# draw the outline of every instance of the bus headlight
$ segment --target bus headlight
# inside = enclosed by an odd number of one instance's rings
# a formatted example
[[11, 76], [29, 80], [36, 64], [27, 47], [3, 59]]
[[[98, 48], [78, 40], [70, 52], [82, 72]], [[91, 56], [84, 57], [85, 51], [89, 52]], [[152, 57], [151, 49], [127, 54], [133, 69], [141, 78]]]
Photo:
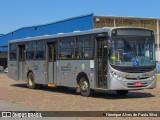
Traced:
[[119, 76], [118, 75], [118, 80], [122, 80], [123, 78]]
[[150, 77], [149, 80], [152, 80], [152, 77]]
[[114, 74], [113, 77], [118, 78], [118, 75], [116, 74]]
[[112, 71], [111, 73], [112, 77], [113, 77], [119, 80], [120, 81], [124, 80], [125, 79], [114, 72]]
[[149, 80], [152, 80], [156, 78], [156, 74], [152, 75], [154, 76], [149, 77]]
[[155, 73], [152, 77], [152, 79], [155, 79], [156, 78], [156, 74]]

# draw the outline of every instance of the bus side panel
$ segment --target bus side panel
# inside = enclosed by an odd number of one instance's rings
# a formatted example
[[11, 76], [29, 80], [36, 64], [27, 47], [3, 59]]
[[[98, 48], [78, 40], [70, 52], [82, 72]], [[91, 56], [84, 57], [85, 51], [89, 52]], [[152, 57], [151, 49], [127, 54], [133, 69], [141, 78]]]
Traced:
[[58, 69], [57, 74], [57, 85], [72, 87], [76, 87], [77, 85], [77, 75], [80, 73], [84, 73], [86, 74], [88, 78], [90, 83], [90, 87], [93, 88], [94, 88], [94, 77], [93, 68], [91, 71], [90, 64], [90, 60], [57, 60]]
[[49, 62], [48, 65], [48, 71], [46, 71], [50, 73], [46, 75], [48, 75], [48, 79], [49, 83], [54, 83], [53, 76], [54, 78], [54, 69], [53, 71], [54, 64], [53, 66], [54, 63], [53, 62]]
[[24, 71], [23, 76], [24, 74], [23, 79], [26, 83], [28, 79], [27, 75], [28, 71], [28, 68], [26, 64], [24, 64]]
[[46, 61], [40, 60], [37, 61], [39, 62], [35, 61], [28, 61], [26, 62], [26, 66], [28, 70], [29, 72], [29, 70], [33, 72], [34, 74], [35, 83], [42, 84], [48, 84], [48, 81], [46, 79], [46, 74], [47, 76], [46, 71]]
[[93, 89], [95, 88], [95, 83], [96, 85], [95, 79], [96, 81], [95, 76], [95, 74], [94, 71], [95, 73], [94, 69], [95, 71], [94, 64], [94, 60], [76, 60], [76, 65], [77, 69], [76, 72], [77, 74], [81, 73], [85, 73], [87, 76], [90, 84], [90, 88]]
[[75, 65], [75, 61], [71, 60], [57, 60], [57, 68], [58, 66], [57, 70], [58, 68], [57, 75], [58, 78], [57, 79], [57, 85], [63, 86], [74, 87], [76, 86], [76, 80]]
[[19, 62], [18, 65], [18, 72], [19, 70], [18, 75], [19, 73], [18, 77], [19, 75], [19, 80], [25, 80], [25, 67], [24, 62]]
[[9, 61], [8, 68], [8, 77], [15, 80], [18, 80], [18, 73], [19, 75], [18, 70], [18, 65], [17, 61]]
[[56, 85], [57, 81], [57, 62], [54, 62], [54, 79], [53, 77], [54, 81], [53, 83], [55, 83]]

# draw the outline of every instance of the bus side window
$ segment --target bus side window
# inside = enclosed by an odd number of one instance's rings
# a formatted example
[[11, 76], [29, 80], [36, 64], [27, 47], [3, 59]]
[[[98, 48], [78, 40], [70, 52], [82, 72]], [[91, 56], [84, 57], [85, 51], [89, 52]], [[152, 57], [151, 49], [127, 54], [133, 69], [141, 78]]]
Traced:
[[15, 44], [11, 44], [10, 47], [10, 54], [9, 52], [10, 56], [10, 60], [16, 60], [17, 58], [17, 45]]
[[80, 59], [80, 55], [79, 51], [76, 51], [75, 54], [76, 59]]
[[39, 41], [41, 42], [37, 42], [36, 45], [36, 53], [35, 58], [41, 60], [45, 59], [45, 45], [44, 41]]
[[52, 47], [54, 45], [51, 44], [48, 46], [49, 48], [48, 52], [49, 50], [49, 60], [50, 62], [53, 61], [53, 60]]
[[93, 58], [93, 40], [92, 42], [93, 37], [88, 35], [84, 36], [82, 36], [78, 38], [77, 37], [76, 46], [76, 51], [75, 55], [77, 59], [81, 59], [79, 58], [84, 59], [88, 59]]
[[58, 51], [59, 55], [58, 54], [59, 58], [60, 59], [73, 59], [74, 57], [74, 39], [72, 38], [66, 38], [68, 39], [63, 39], [59, 41], [59, 47]]
[[26, 57], [29, 61], [30, 60], [34, 59], [35, 53], [36, 43], [34, 42], [29, 42], [31, 43], [27, 43], [26, 48]]
[[24, 61], [25, 59], [25, 51], [26, 53], [25, 49], [25, 45], [20, 45], [18, 46], [19, 50], [19, 61]]

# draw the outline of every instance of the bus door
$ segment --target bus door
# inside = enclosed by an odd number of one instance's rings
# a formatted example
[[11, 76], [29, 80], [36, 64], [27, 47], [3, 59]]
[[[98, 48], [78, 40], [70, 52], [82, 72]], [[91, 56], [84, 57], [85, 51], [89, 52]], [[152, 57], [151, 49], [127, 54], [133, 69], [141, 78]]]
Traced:
[[97, 73], [97, 80], [96, 84], [97, 82], [97, 87], [102, 88], [107, 88], [107, 76], [108, 68], [107, 63], [108, 55], [108, 51], [107, 38], [97, 38], [97, 46], [96, 44], [97, 48], [96, 49], [97, 53], [96, 57], [98, 58], [96, 58], [97, 64], [97, 71], [96, 69]]
[[19, 70], [18, 75], [18, 79], [20, 80], [24, 80], [25, 76], [25, 52], [26, 54], [25, 49], [25, 45], [18, 45], [18, 53], [19, 51], [18, 58], [18, 72]]
[[47, 43], [47, 50], [46, 48], [47, 52], [47, 78], [49, 83], [54, 83], [52, 84], [56, 83], [57, 76], [56, 65], [56, 53], [57, 55], [56, 48], [56, 44], [57, 46], [56, 42], [50, 42], [52, 43]]

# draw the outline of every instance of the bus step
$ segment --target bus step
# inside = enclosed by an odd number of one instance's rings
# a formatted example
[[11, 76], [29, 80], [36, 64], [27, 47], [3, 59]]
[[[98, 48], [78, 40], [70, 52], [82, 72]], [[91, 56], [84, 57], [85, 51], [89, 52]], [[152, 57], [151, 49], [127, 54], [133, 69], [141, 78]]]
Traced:
[[56, 87], [56, 84], [50, 84], [52, 83], [48, 84], [48, 87]]

